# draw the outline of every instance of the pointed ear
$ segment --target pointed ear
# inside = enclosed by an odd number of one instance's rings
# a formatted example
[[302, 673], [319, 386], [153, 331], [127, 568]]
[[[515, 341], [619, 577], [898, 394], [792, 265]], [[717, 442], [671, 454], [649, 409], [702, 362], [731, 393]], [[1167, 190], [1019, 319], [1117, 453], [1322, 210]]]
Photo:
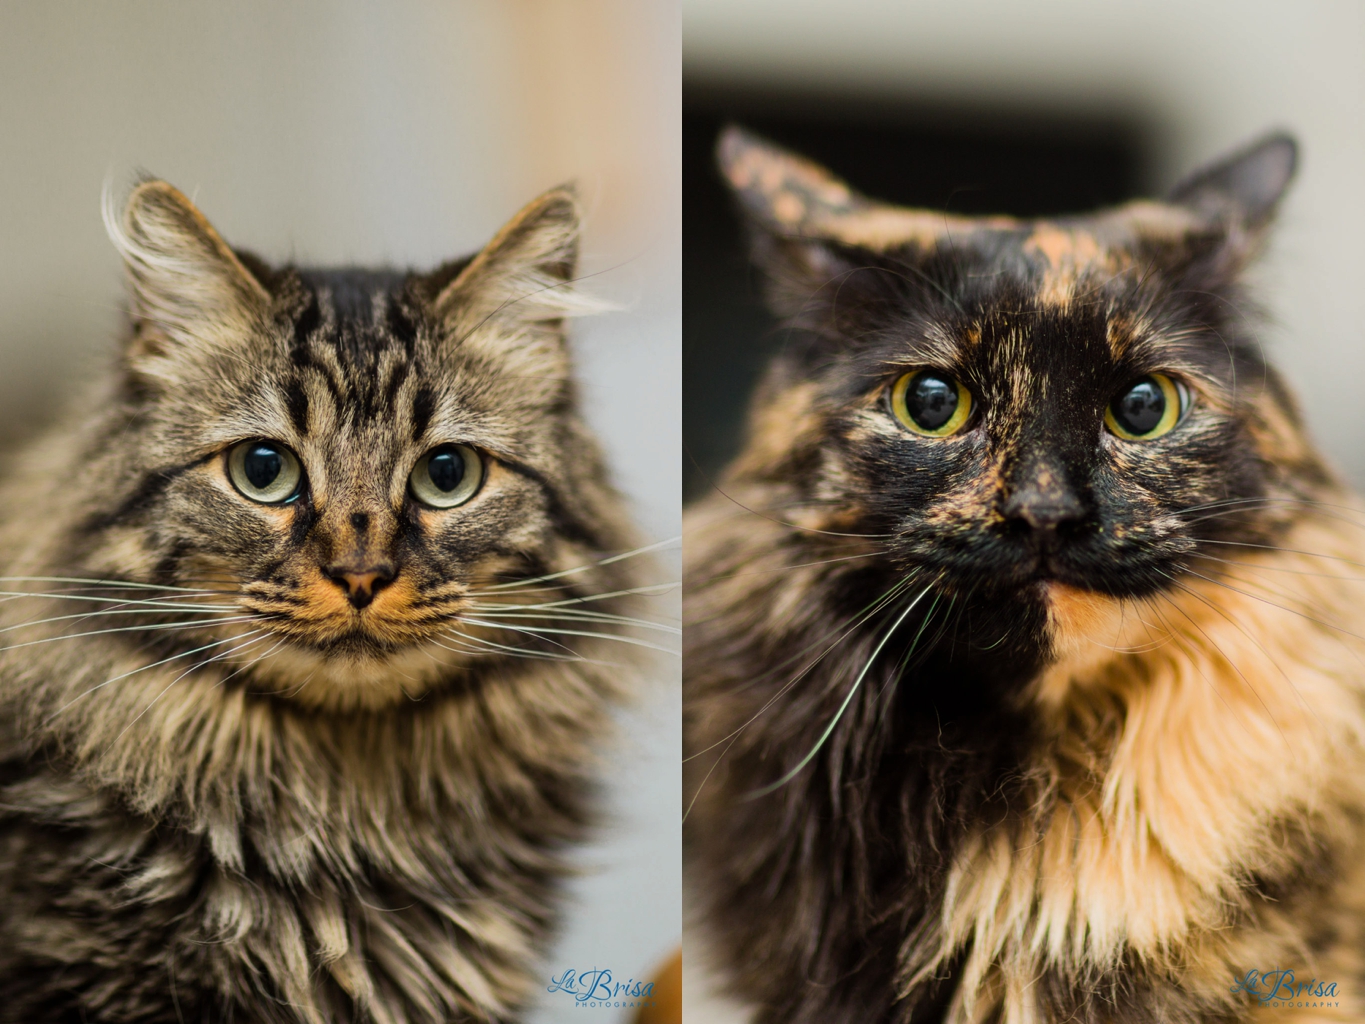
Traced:
[[886, 248], [908, 253], [926, 250], [934, 245], [945, 226], [944, 218], [929, 213], [882, 204], [862, 197], [822, 167], [735, 125], [724, 129], [717, 144], [717, 159], [721, 172], [733, 190], [748, 221], [751, 260], [764, 272], [766, 297], [772, 313], [794, 324], [822, 332], [853, 306], [876, 302], [886, 283], [876, 269]]
[[212, 355], [239, 340], [268, 311], [271, 297], [188, 198], [165, 181], [151, 180], [140, 183], [129, 197], [120, 217], [106, 200], [104, 216], [107, 233], [122, 256], [127, 270], [135, 334], [128, 356], [134, 367], [155, 376], [174, 377], [174, 364], [191, 357]]
[[1284, 133], [1276, 133], [1206, 168], [1199, 170], [1177, 185], [1168, 198], [1169, 202], [1190, 208], [1210, 219], [1229, 221], [1241, 228], [1253, 231], [1267, 225], [1295, 172], [1297, 161], [1297, 145], [1292, 137]]
[[518, 212], [478, 254], [437, 295], [432, 306], [448, 337], [476, 344], [481, 336], [491, 337], [495, 348], [507, 349], [528, 338], [546, 342], [546, 335], [560, 336], [563, 318], [600, 312], [609, 307], [574, 290], [572, 286], [577, 257], [580, 217], [573, 186], [562, 186], [545, 193]]
[[929, 250], [950, 233], [960, 234], [981, 227], [1013, 227], [1009, 218], [964, 218], [936, 211], [907, 208], [883, 203], [862, 196], [821, 166], [733, 124], [722, 132], [717, 143], [717, 161], [722, 172], [754, 226], [784, 237], [826, 240], [879, 252], [895, 249]]

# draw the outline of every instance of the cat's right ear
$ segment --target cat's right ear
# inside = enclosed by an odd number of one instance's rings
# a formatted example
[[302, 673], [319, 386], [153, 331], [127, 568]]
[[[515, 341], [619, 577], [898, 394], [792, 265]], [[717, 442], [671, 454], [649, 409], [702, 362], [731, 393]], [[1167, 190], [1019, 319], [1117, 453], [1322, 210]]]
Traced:
[[1169, 202], [1192, 209], [1211, 220], [1223, 220], [1243, 229], [1254, 231], [1268, 223], [1292, 179], [1297, 165], [1297, 145], [1292, 137], [1284, 133], [1275, 133], [1240, 151], [1192, 174], [1174, 188], [1168, 198]]
[[187, 197], [163, 180], [146, 180], [136, 185], [120, 214], [106, 193], [104, 213], [105, 226], [126, 267], [134, 331], [127, 355], [131, 367], [142, 374], [173, 380], [183, 376], [184, 364], [197, 365], [238, 345], [247, 332], [269, 313], [270, 295]]

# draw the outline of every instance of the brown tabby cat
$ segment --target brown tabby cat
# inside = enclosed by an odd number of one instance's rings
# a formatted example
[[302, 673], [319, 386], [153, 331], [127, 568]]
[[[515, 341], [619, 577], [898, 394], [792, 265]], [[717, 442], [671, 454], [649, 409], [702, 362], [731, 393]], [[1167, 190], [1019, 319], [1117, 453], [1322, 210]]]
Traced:
[[226, 245], [188, 199], [163, 181], [143, 181], [108, 225], [131, 279], [132, 332], [117, 368], [74, 416], [29, 451], [1, 494], [0, 615], [0, 1019], [16, 1022], [426, 1022], [514, 1020], [540, 987], [532, 972], [552, 936], [566, 847], [584, 838], [593, 810], [593, 748], [624, 685], [608, 641], [621, 636], [633, 538], [577, 406], [562, 321], [592, 305], [571, 290], [579, 216], [569, 190], [550, 191], [522, 210], [481, 252], [428, 273], [274, 268]]
[[1316, 455], [1281, 379], [1265, 362], [1240, 280], [1294, 171], [1294, 142], [1276, 135], [1187, 180], [1166, 199], [1048, 221], [955, 217], [869, 201], [809, 162], [734, 128], [720, 141], [721, 166], [749, 218], [755, 253], [791, 333], [754, 400], [746, 448], [687, 523], [686, 736], [693, 767], [687, 858], [717, 968], [763, 1024], [911, 1022], [1093, 1022], [1365, 1019], [1365, 525], [1358, 505]]

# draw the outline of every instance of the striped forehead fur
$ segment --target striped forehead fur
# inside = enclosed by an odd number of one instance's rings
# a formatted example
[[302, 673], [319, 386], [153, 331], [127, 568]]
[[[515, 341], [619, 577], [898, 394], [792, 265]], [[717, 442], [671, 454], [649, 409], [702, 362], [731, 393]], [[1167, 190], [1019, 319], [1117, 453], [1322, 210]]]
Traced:
[[[570, 189], [556, 189], [528, 205], [479, 253], [427, 273], [275, 267], [229, 248], [187, 199], [164, 182], [144, 182], [106, 223], [128, 271], [132, 333], [117, 366], [68, 418], [24, 455], [0, 492], [0, 558], [12, 586], [33, 592], [0, 608], [5, 634], [24, 638], [0, 652], [4, 800], [0, 813], [0, 877], [8, 902], [0, 930], [0, 1019], [183, 1020], [232, 1016], [274, 1024], [518, 1019], [536, 991], [533, 973], [555, 930], [568, 847], [585, 839], [596, 817], [596, 755], [636, 665], [620, 643], [640, 577], [638, 558], [602, 560], [636, 546], [597, 444], [579, 413], [563, 320], [602, 307], [573, 287], [579, 213]], [[466, 514], [445, 515], [414, 504], [408, 478], [422, 453], [456, 441], [481, 452], [482, 483]], [[306, 492], [286, 504], [251, 504], [233, 489], [226, 452], [256, 437], [287, 445], [306, 469]], [[364, 611], [368, 640], [343, 647], [357, 613], [326, 568], [340, 551], [399, 550], [397, 575]], [[442, 624], [456, 607], [471, 621], [451, 633]]]

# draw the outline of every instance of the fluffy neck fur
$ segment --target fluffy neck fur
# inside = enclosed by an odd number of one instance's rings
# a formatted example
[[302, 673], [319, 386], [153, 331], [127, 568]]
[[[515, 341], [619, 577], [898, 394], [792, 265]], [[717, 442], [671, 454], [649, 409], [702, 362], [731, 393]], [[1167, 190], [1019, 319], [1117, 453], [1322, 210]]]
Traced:
[[1202, 1020], [1241, 1019], [1247, 998], [1228, 989], [1254, 965], [1297, 965], [1306, 977], [1356, 978], [1361, 892], [1333, 878], [1358, 856], [1365, 704], [1360, 686], [1359, 612], [1365, 589], [1348, 566], [1365, 561], [1365, 535], [1333, 492], [1284, 539], [1284, 551], [1239, 553], [1236, 567], [1205, 564], [1209, 579], [1145, 601], [1123, 601], [1059, 590], [1051, 598], [1046, 629], [1050, 651], [1012, 705], [989, 715], [967, 706], [988, 696], [978, 687], [960, 701], [932, 651], [926, 669], [899, 679], [893, 658], [878, 665], [818, 756], [785, 787], [754, 799], [810, 749], [870, 653], [870, 641], [834, 650], [773, 704], [776, 687], [808, 667], [833, 639], [809, 596], [853, 585], [859, 542], [812, 537], [734, 510], [784, 507], [774, 494], [738, 485], [694, 510], [688, 524], [689, 636], [689, 745], [697, 750], [739, 734], [699, 759], [688, 792], [701, 791], [688, 824], [693, 881], [709, 909], [712, 936], [740, 994], [759, 1004], [759, 1021], [865, 1021]]

